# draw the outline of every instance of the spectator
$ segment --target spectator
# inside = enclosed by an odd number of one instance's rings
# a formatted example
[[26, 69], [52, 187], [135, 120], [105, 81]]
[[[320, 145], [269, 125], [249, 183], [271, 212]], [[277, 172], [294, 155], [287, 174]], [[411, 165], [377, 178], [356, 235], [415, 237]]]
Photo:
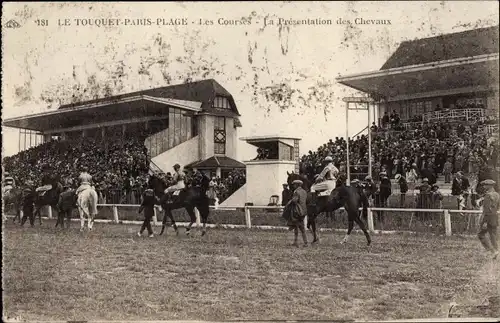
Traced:
[[408, 185], [405, 177], [400, 175], [401, 174], [397, 174], [395, 177], [395, 178], [398, 182], [400, 189], [400, 207], [402, 208], [405, 206], [406, 194], [408, 191]]

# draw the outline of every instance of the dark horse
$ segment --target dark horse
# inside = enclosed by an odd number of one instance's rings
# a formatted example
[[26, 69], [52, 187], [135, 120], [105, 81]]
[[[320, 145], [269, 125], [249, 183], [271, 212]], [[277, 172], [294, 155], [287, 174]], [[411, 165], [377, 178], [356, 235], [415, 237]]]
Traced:
[[359, 208], [363, 206], [363, 214], [366, 218], [367, 213], [368, 203], [367, 199], [355, 187], [342, 185], [335, 188], [329, 196], [323, 196], [319, 197], [315, 194], [310, 192], [310, 181], [304, 176], [293, 173], [288, 173], [287, 183], [291, 186], [292, 182], [298, 179], [303, 181], [303, 188], [308, 192], [307, 199], [308, 228], [310, 228], [313, 234], [313, 243], [317, 243], [319, 239], [317, 235], [316, 223], [316, 219], [318, 215], [324, 212], [333, 212], [343, 206], [348, 214], [348, 231], [341, 243], [347, 242], [348, 237], [352, 232], [355, 222], [359, 225], [365, 235], [369, 246], [371, 243], [371, 238], [364, 224], [359, 215]]
[[40, 225], [42, 224], [41, 215], [41, 208], [45, 206], [49, 206], [53, 210], [58, 210], [57, 205], [58, 205], [59, 197], [63, 190], [63, 187], [61, 183], [56, 180], [52, 185], [51, 189], [44, 192], [36, 192], [35, 207], [34, 215], [35, 219], [38, 214]]
[[183, 208], [185, 208], [190, 217], [190, 223], [186, 229], [186, 234], [189, 235], [192, 226], [196, 221], [195, 208], [199, 211], [201, 220], [203, 224], [202, 235], [206, 235], [206, 224], [208, 219], [210, 202], [206, 193], [209, 187], [210, 179], [202, 174], [198, 179], [184, 189], [180, 191], [179, 195], [173, 197], [173, 201], [169, 201], [167, 196], [164, 192], [167, 186], [163, 180], [154, 175], [150, 177], [149, 183], [149, 187], [153, 189], [155, 193], [160, 199], [160, 204], [164, 211], [164, 216], [162, 222], [162, 229], [160, 235], [164, 234], [167, 224], [167, 217], [170, 218], [173, 227], [178, 235], [179, 234], [177, 225], [172, 214], [172, 210]]

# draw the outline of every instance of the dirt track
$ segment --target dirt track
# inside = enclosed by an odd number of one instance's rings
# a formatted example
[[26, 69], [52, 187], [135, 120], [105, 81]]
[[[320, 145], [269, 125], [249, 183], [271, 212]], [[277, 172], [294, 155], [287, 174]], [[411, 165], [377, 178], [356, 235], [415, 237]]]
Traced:
[[54, 221], [46, 222], [41, 228], [20, 228], [9, 223], [4, 228], [4, 311], [6, 316], [34, 320], [146, 320], [163, 319], [179, 320], [290, 319], [399, 319], [417, 317], [445, 317], [448, 302], [469, 300], [480, 304], [492, 291], [483, 268], [491, 268], [491, 262], [484, 255], [478, 241], [471, 239], [407, 235], [376, 235], [372, 247], [366, 248], [363, 235], [355, 234], [346, 246], [339, 245], [342, 234], [323, 233], [321, 245], [299, 249], [290, 247], [292, 233], [277, 232], [210, 230], [208, 237], [175, 236], [171, 228], [167, 236], [150, 238], [136, 236], [137, 226], [97, 224], [94, 232], [78, 233], [76, 222], [70, 231], [63, 232], [53, 229]]

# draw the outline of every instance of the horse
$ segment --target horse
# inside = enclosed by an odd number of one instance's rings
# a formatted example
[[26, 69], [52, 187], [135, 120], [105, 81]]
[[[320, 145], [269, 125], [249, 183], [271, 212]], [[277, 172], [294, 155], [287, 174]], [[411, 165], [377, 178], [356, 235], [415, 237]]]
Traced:
[[85, 226], [85, 218], [89, 219], [88, 220], [88, 227], [89, 231], [92, 231], [93, 224], [94, 222], [94, 218], [97, 213], [98, 196], [97, 193], [93, 187], [91, 187], [83, 190], [79, 193], [76, 199], [76, 202], [80, 217], [81, 224], [80, 231], [83, 231]]
[[60, 195], [63, 190], [63, 185], [59, 182], [55, 182], [52, 186], [52, 188], [46, 191], [42, 191], [36, 192], [34, 217], [38, 214], [40, 226], [42, 223], [41, 208], [45, 206], [49, 206], [52, 210], [57, 209], [57, 205], [59, 200]]
[[7, 206], [11, 206], [14, 208], [15, 214], [13, 221], [15, 223], [16, 219], [18, 219], [20, 223], [21, 219], [20, 214], [21, 210], [22, 198], [22, 189], [19, 187], [12, 187], [12, 188], [3, 192], [2, 196], [4, 207], [6, 210]]
[[318, 243], [319, 239], [317, 235], [316, 220], [317, 216], [324, 212], [333, 212], [344, 206], [348, 215], [348, 231], [341, 244], [346, 243], [348, 238], [352, 231], [355, 221], [363, 231], [367, 240], [367, 244], [371, 245], [371, 238], [364, 224], [359, 217], [359, 208], [363, 206], [363, 214], [367, 215], [368, 202], [356, 188], [349, 186], [342, 185], [337, 187], [331, 192], [329, 196], [318, 196], [310, 191], [310, 183], [304, 176], [294, 173], [288, 173], [287, 183], [291, 186], [292, 182], [298, 179], [303, 181], [303, 187], [308, 193], [306, 202], [307, 206], [308, 222], [308, 227], [313, 233], [313, 243]]
[[162, 229], [159, 235], [161, 235], [165, 232], [167, 224], [167, 218], [170, 218], [173, 227], [178, 235], [179, 231], [172, 214], [172, 210], [183, 208], [185, 208], [190, 217], [190, 222], [186, 230], [186, 234], [189, 235], [192, 225], [196, 222], [195, 207], [199, 212], [203, 224], [202, 233], [203, 237], [206, 233], [206, 224], [208, 219], [210, 200], [207, 194], [209, 186], [210, 180], [207, 176], [203, 175], [198, 185], [189, 185], [185, 188], [181, 190], [177, 196], [173, 196], [173, 201], [168, 201], [168, 197], [164, 192], [167, 186], [163, 180], [153, 175], [149, 181], [149, 187], [153, 189], [156, 196], [158, 196], [160, 200], [160, 204], [164, 211], [164, 216], [162, 222]]

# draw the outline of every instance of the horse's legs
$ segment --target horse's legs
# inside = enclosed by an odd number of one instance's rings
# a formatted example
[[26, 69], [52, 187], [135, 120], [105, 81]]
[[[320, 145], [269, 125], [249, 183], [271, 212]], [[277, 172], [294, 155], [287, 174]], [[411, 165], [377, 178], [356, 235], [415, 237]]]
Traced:
[[202, 235], [203, 237], [206, 233], [206, 225], [207, 223], [210, 210], [210, 204], [207, 203], [206, 205], [204, 204], [198, 207], [198, 210], [200, 214], [200, 216], [202, 220], [203, 226], [202, 231]]
[[80, 227], [80, 231], [83, 231], [84, 230], [85, 222], [85, 214], [84, 210], [80, 209], [79, 208], [80, 220], [81, 225]]
[[350, 217], [349, 216], [348, 223], [348, 230], [345, 236], [341, 242], [342, 245], [348, 241], [348, 238], [352, 231], [354, 226], [354, 220]]
[[187, 228], [186, 229], [186, 234], [189, 235], [192, 226], [196, 221], [196, 216], [194, 211], [194, 207], [190, 206], [186, 206], [185, 208], [190, 217], [190, 222]]
[[365, 236], [367, 241], [367, 242], [368, 247], [371, 243], [371, 238], [369, 233], [363, 221], [359, 217], [354, 220], [356, 222], [363, 232]]
[[162, 222], [162, 228], [160, 234], [161, 235], [165, 232], [167, 225], [167, 217], [170, 218], [173, 227], [176, 232], [177, 236], [179, 233], [178, 228], [176, 224], [172, 213], [170, 209], [168, 208], [163, 208], [164, 210], [164, 214]]
[[88, 221], [88, 225], [89, 231], [91, 231], [93, 227], [94, 222], [95, 214], [91, 214], [89, 211]]
[[313, 234], [313, 239], [312, 243], [316, 243], [320, 241], [319, 240], [317, 233], [316, 220], [316, 215], [309, 217], [309, 219], [310, 227]]

